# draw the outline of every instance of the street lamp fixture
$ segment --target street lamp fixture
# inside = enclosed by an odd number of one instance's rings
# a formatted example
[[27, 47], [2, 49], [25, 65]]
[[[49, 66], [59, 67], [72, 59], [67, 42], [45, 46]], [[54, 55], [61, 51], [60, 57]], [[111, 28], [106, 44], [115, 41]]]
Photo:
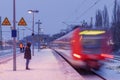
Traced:
[[32, 40], [32, 46], [33, 44], [32, 48], [32, 52], [34, 57], [34, 13], [38, 13], [40, 11], [36, 10], [28, 10], [28, 14], [29, 13], [33, 15], [32, 22], [32, 35], [33, 39]]
[[36, 10], [28, 10], [28, 13], [38, 13], [40, 11]]

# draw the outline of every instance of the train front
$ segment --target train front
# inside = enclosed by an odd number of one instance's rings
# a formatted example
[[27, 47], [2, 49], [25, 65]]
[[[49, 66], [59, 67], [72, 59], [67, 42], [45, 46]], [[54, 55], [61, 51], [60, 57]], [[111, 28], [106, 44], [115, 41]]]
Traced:
[[99, 69], [102, 65], [102, 61], [106, 59], [107, 58], [113, 58], [113, 56], [109, 54], [112, 52], [112, 48], [110, 42], [111, 41], [110, 38], [111, 37], [109, 33], [105, 30], [99, 30], [93, 29], [95, 30], [83, 30], [79, 31], [79, 32], [78, 36], [75, 32], [73, 38], [74, 41], [76, 38], [76, 42], [73, 42], [72, 46], [73, 48], [73, 57], [74, 59], [83, 61], [85, 63], [86, 67], [92, 69], [90, 68]]

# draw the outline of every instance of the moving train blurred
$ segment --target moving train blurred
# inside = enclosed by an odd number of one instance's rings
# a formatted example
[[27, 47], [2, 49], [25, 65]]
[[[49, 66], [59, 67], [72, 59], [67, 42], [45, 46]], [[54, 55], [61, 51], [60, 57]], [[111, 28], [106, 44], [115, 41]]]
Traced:
[[102, 29], [87, 29], [79, 27], [76, 28], [67, 34], [51, 42], [51, 48], [55, 50], [61, 54], [59, 55], [61, 55], [75, 67], [77, 68], [92, 69], [90, 68], [94, 69], [99, 70], [99, 68], [103, 65], [102, 61], [103, 61], [107, 58], [113, 58], [112, 54], [111, 56], [112, 48], [112, 39], [111, 35], [108, 30]]

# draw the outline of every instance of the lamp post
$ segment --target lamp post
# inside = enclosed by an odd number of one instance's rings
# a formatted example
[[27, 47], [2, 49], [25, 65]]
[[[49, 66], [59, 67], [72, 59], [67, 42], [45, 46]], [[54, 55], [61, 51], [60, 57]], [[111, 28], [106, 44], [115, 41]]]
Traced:
[[28, 10], [28, 14], [29, 13], [33, 15], [32, 22], [32, 35], [33, 39], [32, 40], [32, 53], [34, 57], [34, 13], [38, 13], [40, 11], [36, 10]]

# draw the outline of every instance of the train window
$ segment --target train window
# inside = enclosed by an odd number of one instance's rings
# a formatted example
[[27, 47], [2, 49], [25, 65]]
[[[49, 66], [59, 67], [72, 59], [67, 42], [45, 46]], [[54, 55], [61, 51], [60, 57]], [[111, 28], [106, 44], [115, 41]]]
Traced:
[[82, 44], [84, 53], [97, 53], [101, 51], [101, 49], [100, 51], [101, 47], [102, 43], [101, 43], [103, 38], [100, 36], [83, 36], [82, 39]]

